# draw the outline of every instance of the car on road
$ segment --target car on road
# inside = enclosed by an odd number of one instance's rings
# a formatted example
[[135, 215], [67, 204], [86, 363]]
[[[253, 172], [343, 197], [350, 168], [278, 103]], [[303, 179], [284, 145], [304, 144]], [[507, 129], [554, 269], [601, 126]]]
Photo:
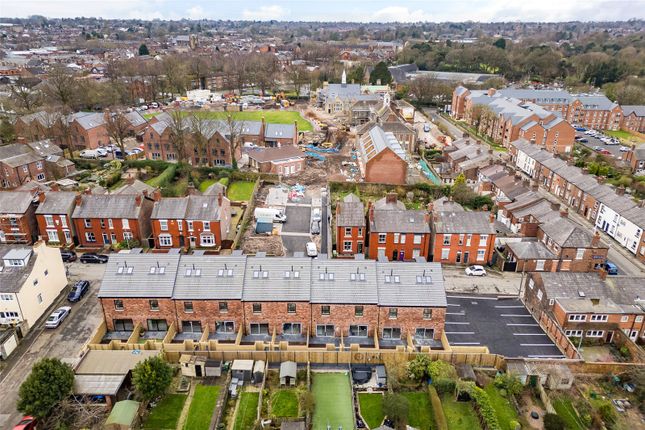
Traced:
[[45, 328], [57, 328], [68, 315], [71, 311], [71, 307], [67, 306], [63, 306], [54, 311], [48, 318], [45, 323]]
[[37, 426], [37, 420], [35, 417], [31, 416], [23, 416], [19, 423], [14, 426], [12, 430], [36, 430]]
[[99, 157], [99, 153], [98, 152], [94, 150], [86, 149], [87, 150], [82, 150], [79, 154], [79, 155], [81, 158], [90, 159], [95, 159]]
[[598, 154], [607, 155], [611, 155], [613, 154], [609, 151], [605, 149], [602, 149], [602, 148], [596, 152], [600, 153]]
[[321, 219], [321, 212], [320, 208], [317, 207], [312, 210], [312, 216], [311, 216], [313, 221], [320, 221]]
[[84, 253], [80, 258], [80, 262], [86, 264], [90, 263], [91, 264], [104, 264], [108, 262], [109, 258], [107, 255], [94, 253]]
[[618, 275], [618, 267], [613, 263], [609, 261], [606, 261], [602, 266], [605, 271], [606, 271], [608, 275]]
[[76, 261], [77, 257], [76, 253], [74, 251], [70, 250], [61, 249], [60, 252], [63, 262], [71, 262]]
[[479, 265], [474, 265], [467, 267], [465, 270], [466, 275], [471, 276], [487, 276], [486, 270], [485, 270], [483, 266]]
[[312, 220], [311, 225], [311, 234], [316, 235], [320, 234], [320, 220]]
[[620, 146], [619, 151], [622, 152], [626, 152], [630, 151], [630, 148], [626, 146]]
[[95, 150], [99, 157], [107, 157], [108, 154], [108, 150], [104, 148], [98, 147], [100, 148], [96, 148]]
[[575, 129], [576, 131], [585, 132], [587, 129], [583, 127], [575, 127]]
[[86, 294], [89, 289], [90, 285], [89, 281], [85, 280], [80, 280], [75, 283], [68, 295], [67, 300], [73, 303], [78, 301]]
[[316, 257], [318, 254], [317, 248], [315, 243], [313, 242], [307, 242], [306, 245], [306, 252], [309, 257]]
[[424, 124], [424, 125], [423, 129], [426, 133], [431, 131], [431, 128], [429, 124]]

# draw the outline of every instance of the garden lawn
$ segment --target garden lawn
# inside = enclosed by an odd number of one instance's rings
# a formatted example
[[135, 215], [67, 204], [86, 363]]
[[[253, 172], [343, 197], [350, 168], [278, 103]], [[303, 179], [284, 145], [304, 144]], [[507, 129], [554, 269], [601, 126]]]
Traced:
[[[313, 131], [311, 123], [303, 118], [298, 111], [278, 110], [262, 110], [260, 111], [226, 112], [222, 111], [206, 111], [200, 112], [204, 117], [212, 119], [226, 119], [230, 114], [234, 120], [261, 121], [263, 117], [267, 123], [284, 124], [292, 124], [297, 121], [299, 131]], [[152, 118], [156, 114], [144, 114], [144, 118], [148, 119]]]
[[295, 389], [282, 389], [273, 393], [271, 399], [271, 410], [270, 412], [272, 416], [281, 417], [298, 417], [299, 408], [298, 405], [298, 396]]
[[636, 142], [640, 139], [635, 135], [627, 131], [623, 130], [604, 130], [603, 133], [609, 136], [617, 138], [623, 141], [623, 143]]
[[584, 430], [585, 428], [584, 424], [581, 421], [576, 412], [569, 399], [561, 397], [558, 397], [551, 402], [557, 414], [565, 421], [566, 425], [569, 430]]
[[199, 191], [203, 193], [204, 192], [212, 185], [217, 182], [217, 179], [208, 179], [201, 182], [199, 187]]
[[312, 390], [315, 400], [315, 409], [313, 419], [313, 430], [326, 430], [329, 423], [332, 429], [338, 429], [340, 425], [345, 430], [354, 430], [354, 417], [351, 396], [351, 390], [348, 373], [315, 373], [313, 379], [313, 385]]
[[358, 398], [360, 406], [361, 415], [365, 421], [369, 428], [373, 429], [380, 426], [384, 419], [383, 404], [383, 400], [384, 396], [382, 394], [370, 393], [359, 393]]
[[220, 387], [218, 386], [207, 386], [199, 384], [195, 388], [194, 395], [189, 409], [187, 418], [184, 426], [184, 430], [208, 430], [210, 425], [211, 418], [219, 395]]
[[400, 393], [408, 400], [409, 407], [408, 408], [408, 424], [413, 427], [423, 430], [433, 430], [435, 427], [435, 423], [431, 404], [428, 392], [424, 391], [422, 392], [404, 392]]
[[485, 390], [489, 396], [490, 401], [495, 411], [502, 430], [515, 430], [515, 428], [510, 425], [511, 421], [518, 421], [518, 415], [510, 401], [501, 395], [498, 389], [491, 383], [485, 387]]
[[152, 409], [143, 426], [144, 429], [168, 430], [175, 430], [185, 402], [187, 398], [187, 396], [183, 394], [169, 394], [164, 398]]
[[481, 429], [479, 421], [473, 408], [471, 402], [458, 402], [451, 396], [443, 396], [441, 399], [444, 412], [449, 430], [468, 430]]
[[251, 201], [254, 186], [254, 182], [246, 181], [236, 181], [231, 183], [227, 189], [227, 197], [232, 201]]
[[259, 399], [259, 392], [243, 392], [240, 397], [237, 413], [234, 426], [234, 430], [243, 430], [252, 429], [257, 417], [257, 411]]

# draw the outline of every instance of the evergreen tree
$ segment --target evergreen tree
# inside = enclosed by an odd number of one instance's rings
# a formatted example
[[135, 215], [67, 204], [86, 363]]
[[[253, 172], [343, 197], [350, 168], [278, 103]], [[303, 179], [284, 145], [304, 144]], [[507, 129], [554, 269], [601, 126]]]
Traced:
[[147, 44], [141, 44], [139, 48], [139, 55], [141, 56], [145, 55], [149, 55], [150, 54], [147, 46], [145, 45]]

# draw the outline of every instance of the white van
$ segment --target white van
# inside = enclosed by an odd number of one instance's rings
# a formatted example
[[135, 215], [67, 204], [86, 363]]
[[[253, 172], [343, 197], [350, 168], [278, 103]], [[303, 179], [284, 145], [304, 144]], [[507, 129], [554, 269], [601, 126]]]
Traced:
[[259, 218], [271, 218], [275, 222], [283, 223], [286, 222], [287, 218], [283, 211], [279, 209], [271, 208], [256, 208], [254, 212], [254, 216], [256, 220]]

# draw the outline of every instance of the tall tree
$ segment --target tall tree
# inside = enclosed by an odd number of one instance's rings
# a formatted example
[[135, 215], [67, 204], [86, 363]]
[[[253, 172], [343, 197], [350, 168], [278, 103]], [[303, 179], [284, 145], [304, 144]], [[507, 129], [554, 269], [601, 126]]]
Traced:
[[36, 108], [42, 104], [41, 92], [34, 90], [23, 78], [19, 78], [14, 84], [10, 85], [11, 94], [17, 108], [21, 111], [29, 113], [33, 112]]
[[146, 44], [141, 44], [139, 47], [138, 52], [140, 56], [149, 55], [149, 50]]
[[121, 153], [124, 157], [126, 153], [125, 148], [125, 139], [128, 137], [130, 129], [130, 123], [123, 112], [120, 110], [116, 110], [112, 112], [108, 111], [105, 112], [106, 129], [111, 139], [119, 146]]
[[374, 68], [370, 75], [370, 83], [374, 85], [380, 81], [380, 85], [389, 85], [392, 81], [392, 76], [385, 62], [381, 61], [382, 62], [377, 63]]
[[43, 358], [34, 365], [28, 377], [21, 385], [19, 389], [19, 397], [17, 405], [17, 409], [23, 413], [29, 415], [39, 418], [43, 418], [50, 414], [55, 407], [64, 399], [72, 394], [72, 390], [74, 378], [74, 373], [69, 365], [62, 363], [58, 358]]
[[172, 381], [172, 369], [160, 356], [153, 356], [137, 364], [132, 372], [133, 376], [132, 381], [139, 395], [145, 400], [152, 400], [164, 394], [169, 387]]
[[190, 140], [188, 124], [184, 116], [180, 110], [174, 110], [169, 112], [170, 116], [170, 121], [168, 125], [170, 129], [170, 138], [169, 136], [170, 143], [177, 153], [178, 162], [182, 163], [187, 161], [188, 152], [190, 148]]
[[78, 97], [77, 89], [78, 87], [73, 75], [67, 67], [56, 63], [50, 70], [48, 74], [46, 92], [54, 102], [59, 104], [69, 109], [75, 110]]
[[297, 97], [301, 97], [301, 91], [303, 86], [310, 82], [311, 78], [311, 75], [305, 66], [300, 65], [296, 66], [293, 66], [288, 69], [287, 75], [291, 84], [292, 84]]
[[244, 126], [244, 121], [237, 121], [233, 119], [232, 115], [228, 115], [225, 123], [226, 125], [226, 136], [229, 141], [229, 144], [231, 156], [231, 162], [233, 169], [237, 169], [237, 164], [236, 155], [239, 150], [241, 133]]

